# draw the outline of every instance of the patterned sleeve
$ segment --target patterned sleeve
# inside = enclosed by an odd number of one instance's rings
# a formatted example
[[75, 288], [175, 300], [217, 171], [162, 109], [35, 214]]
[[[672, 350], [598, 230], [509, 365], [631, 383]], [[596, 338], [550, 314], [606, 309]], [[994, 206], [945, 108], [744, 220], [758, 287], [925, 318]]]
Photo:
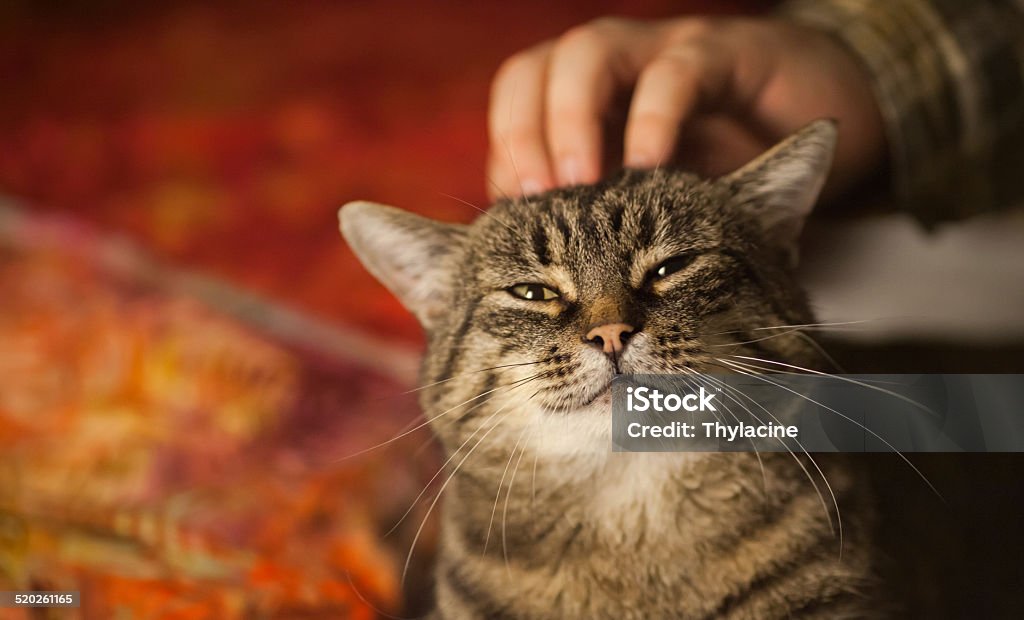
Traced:
[[860, 59], [869, 71], [887, 132], [894, 195], [900, 204], [927, 224], [968, 216], [983, 211], [1020, 204], [1024, 196], [1024, 0], [794, 0], [781, 6], [782, 15], [799, 22], [832, 33]]

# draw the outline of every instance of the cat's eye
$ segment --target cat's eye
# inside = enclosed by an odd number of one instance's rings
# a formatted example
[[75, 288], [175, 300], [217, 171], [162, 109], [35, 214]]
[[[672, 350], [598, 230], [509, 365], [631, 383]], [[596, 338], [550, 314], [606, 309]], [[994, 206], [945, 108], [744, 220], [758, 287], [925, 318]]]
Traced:
[[698, 254], [682, 254], [670, 258], [664, 261], [651, 270], [648, 277], [649, 280], [657, 280], [667, 277], [684, 269], [694, 262]]
[[507, 289], [509, 293], [518, 298], [530, 301], [547, 301], [559, 298], [560, 296], [557, 292], [550, 288], [541, 284], [535, 283], [523, 283], [512, 286]]

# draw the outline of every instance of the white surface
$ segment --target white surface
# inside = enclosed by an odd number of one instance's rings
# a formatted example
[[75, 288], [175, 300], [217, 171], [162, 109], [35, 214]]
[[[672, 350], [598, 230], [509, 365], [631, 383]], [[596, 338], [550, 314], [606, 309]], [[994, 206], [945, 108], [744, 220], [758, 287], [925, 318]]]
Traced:
[[867, 321], [830, 334], [861, 340], [908, 338], [992, 344], [1024, 339], [1024, 209], [952, 223], [928, 233], [906, 215], [886, 215], [828, 225], [820, 224], [807, 230], [808, 242], [803, 258], [802, 277], [820, 321]]

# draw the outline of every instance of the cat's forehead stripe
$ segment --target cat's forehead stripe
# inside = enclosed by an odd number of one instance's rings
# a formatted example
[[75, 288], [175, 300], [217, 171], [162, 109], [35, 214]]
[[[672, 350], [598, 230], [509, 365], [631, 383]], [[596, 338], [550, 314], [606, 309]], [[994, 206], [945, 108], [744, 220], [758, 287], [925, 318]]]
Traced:
[[610, 216], [611, 229], [616, 234], [621, 231], [623, 218], [625, 209], [624, 205], [620, 205], [614, 208]]
[[534, 228], [532, 236], [532, 240], [533, 250], [540, 264], [544, 266], [551, 264], [551, 256], [548, 244], [548, 236], [544, 226], [541, 221], [542, 218], [537, 218], [537, 223]]

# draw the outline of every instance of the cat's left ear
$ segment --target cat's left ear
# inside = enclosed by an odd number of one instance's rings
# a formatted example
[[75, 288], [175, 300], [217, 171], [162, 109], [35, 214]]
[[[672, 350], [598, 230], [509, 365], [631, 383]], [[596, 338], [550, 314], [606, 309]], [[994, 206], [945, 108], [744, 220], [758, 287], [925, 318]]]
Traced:
[[829, 119], [820, 119], [804, 127], [738, 170], [722, 178], [734, 191], [733, 205], [750, 213], [761, 225], [769, 242], [788, 255], [795, 265], [797, 254], [797, 242], [805, 220], [813, 208], [829, 172], [837, 138], [836, 121]]
[[345, 204], [339, 211], [340, 228], [343, 235], [366, 268], [393, 293], [419, 320], [426, 329], [434, 327], [449, 310], [452, 298], [451, 281], [453, 267], [451, 258], [458, 249], [465, 234], [465, 226], [441, 223], [395, 208], [362, 201]]

